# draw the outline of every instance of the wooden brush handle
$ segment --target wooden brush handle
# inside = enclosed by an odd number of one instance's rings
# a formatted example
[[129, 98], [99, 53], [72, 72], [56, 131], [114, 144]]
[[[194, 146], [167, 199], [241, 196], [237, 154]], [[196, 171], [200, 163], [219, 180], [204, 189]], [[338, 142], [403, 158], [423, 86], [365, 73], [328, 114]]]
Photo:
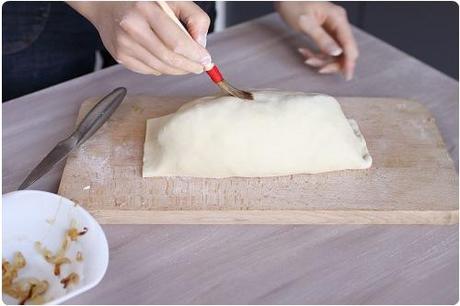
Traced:
[[180, 21], [175, 14], [166, 1], [156, 1], [160, 7], [171, 20], [186, 34], [191, 38], [193, 39], [187, 30]]

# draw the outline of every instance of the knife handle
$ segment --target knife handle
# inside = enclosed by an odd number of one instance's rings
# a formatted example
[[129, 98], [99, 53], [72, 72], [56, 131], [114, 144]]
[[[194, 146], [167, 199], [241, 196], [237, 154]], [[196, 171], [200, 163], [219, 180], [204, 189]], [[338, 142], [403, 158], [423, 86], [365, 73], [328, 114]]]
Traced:
[[110, 93], [101, 99], [86, 115], [80, 123], [75, 131], [72, 135], [78, 137], [77, 146], [78, 146], [85, 142], [88, 139], [103, 125], [119, 106], [125, 97], [127, 92], [126, 88], [120, 87], [115, 89]]

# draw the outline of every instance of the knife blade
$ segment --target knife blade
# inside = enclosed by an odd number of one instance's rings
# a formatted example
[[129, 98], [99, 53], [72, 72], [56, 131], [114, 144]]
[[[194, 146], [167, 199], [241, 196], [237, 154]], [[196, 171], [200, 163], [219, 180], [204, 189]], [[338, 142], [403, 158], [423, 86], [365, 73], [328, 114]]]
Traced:
[[22, 190], [27, 188], [44, 175], [50, 171], [53, 167], [66, 158], [71, 151], [86, 141], [106, 122], [121, 103], [125, 97], [127, 92], [126, 88], [120, 87], [115, 89], [110, 93], [101, 99], [88, 113], [83, 119], [73, 133], [67, 138], [59, 142], [44, 158], [31, 172], [19, 187], [18, 190]]

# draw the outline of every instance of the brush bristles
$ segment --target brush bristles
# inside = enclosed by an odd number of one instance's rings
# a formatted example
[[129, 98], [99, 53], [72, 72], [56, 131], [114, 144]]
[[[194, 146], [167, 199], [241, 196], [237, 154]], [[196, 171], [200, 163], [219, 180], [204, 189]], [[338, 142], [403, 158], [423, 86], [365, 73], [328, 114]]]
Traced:
[[221, 81], [216, 84], [224, 91], [233, 96], [243, 99], [249, 100], [253, 100], [254, 98], [252, 93], [246, 91], [240, 90], [234, 87], [228, 83], [224, 80]]

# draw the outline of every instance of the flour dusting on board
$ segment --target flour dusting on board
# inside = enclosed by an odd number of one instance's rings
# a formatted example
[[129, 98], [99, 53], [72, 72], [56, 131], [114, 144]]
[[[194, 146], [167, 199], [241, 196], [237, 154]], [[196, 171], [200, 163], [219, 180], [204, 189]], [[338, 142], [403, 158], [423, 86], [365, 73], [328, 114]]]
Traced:
[[412, 127], [413, 129], [419, 132], [419, 135], [421, 139], [426, 139], [430, 136], [427, 133], [427, 128], [425, 122], [418, 120], [411, 120], [408, 122]]
[[94, 154], [94, 150], [89, 150], [88, 147], [90, 143], [86, 144], [83, 144], [79, 149], [77, 153], [77, 158], [80, 160], [81, 166], [89, 172], [95, 174], [91, 177], [91, 181], [86, 182], [85, 186], [89, 185], [94, 182], [100, 184], [104, 183], [104, 178], [110, 177], [111, 169], [108, 165], [108, 161], [110, 156], [108, 152], [102, 152], [102, 154]]

